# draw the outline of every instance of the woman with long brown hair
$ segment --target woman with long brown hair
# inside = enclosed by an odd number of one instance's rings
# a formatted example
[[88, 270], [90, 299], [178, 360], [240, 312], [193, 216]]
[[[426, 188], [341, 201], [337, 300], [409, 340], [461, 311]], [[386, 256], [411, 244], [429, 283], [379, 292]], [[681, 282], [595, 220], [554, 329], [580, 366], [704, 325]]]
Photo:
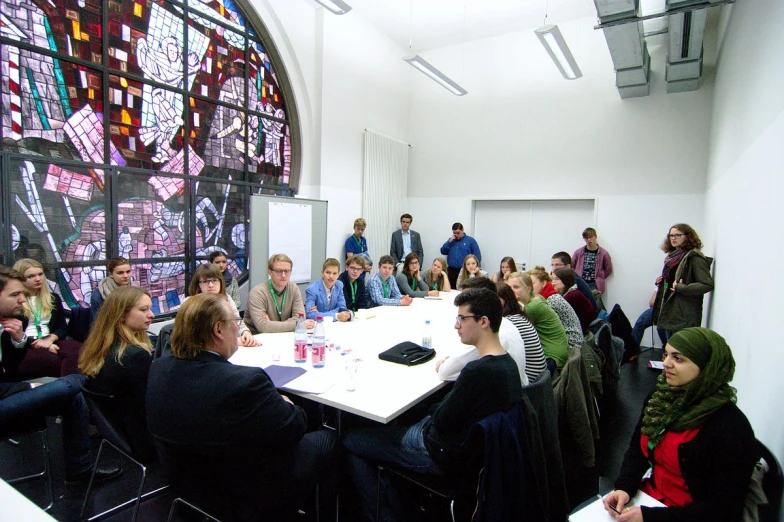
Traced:
[[147, 331], [154, 317], [150, 294], [141, 288], [129, 286], [121, 286], [110, 293], [100, 310], [98, 316], [84, 345], [79, 360], [79, 369], [88, 379], [87, 386], [91, 391], [111, 397], [111, 407], [106, 408], [106, 412], [114, 426], [121, 430], [126, 436], [136, 457], [142, 460], [154, 460], [155, 453], [146, 425], [145, 398], [149, 368], [152, 362], [152, 347]]
[[432, 265], [431, 269], [425, 272], [424, 279], [429, 289], [447, 292], [451, 291], [451, 285], [448, 276], [447, 263], [445, 259], [441, 258], [435, 258]]

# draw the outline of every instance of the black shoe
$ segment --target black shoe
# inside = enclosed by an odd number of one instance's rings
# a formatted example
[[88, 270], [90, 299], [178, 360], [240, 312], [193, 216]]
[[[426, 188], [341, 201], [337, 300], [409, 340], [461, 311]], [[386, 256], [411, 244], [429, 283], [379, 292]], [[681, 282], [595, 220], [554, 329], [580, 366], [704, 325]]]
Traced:
[[[118, 476], [122, 473], [122, 467], [115, 464], [100, 467], [95, 471], [94, 481], [104, 481], [112, 479]], [[71, 476], [66, 476], [65, 481], [65, 485], [85, 484], [89, 483], [92, 473], [92, 468], [87, 469]]]

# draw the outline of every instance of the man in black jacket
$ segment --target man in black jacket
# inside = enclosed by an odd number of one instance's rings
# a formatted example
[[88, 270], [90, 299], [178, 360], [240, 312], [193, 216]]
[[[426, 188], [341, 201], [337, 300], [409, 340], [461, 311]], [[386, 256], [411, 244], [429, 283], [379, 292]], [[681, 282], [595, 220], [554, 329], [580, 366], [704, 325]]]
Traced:
[[164, 447], [171, 464], [170, 481], [176, 492], [223, 520], [293, 520], [301, 502], [310, 502], [318, 482], [322, 499], [334, 501], [337, 481], [336, 438], [332, 431], [306, 432], [306, 413], [279, 392], [263, 369], [232, 365], [228, 360], [237, 350], [238, 327], [224, 296], [204, 293], [190, 298], [180, 308], [171, 338], [172, 357], [163, 357], [155, 361], [150, 369], [146, 400], [148, 427], [151, 433]]
[[351, 256], [346, 263], [346, 269], [338, 278], [343, 284], [343, 290], [347, 308], [353, 312], [369, 307], [366, 292], [364, 280], [360, 276], [364, 273], [365, 261], [362, 256]]
[[[5, 434], [11, 434], [15, 431], [23, 431], [30, 421], [37, 417], [62, 415], [66, 479], [67, 484], [89, 481], [94, 459], [88, 432], [89, 422], [88, 410], [79, 386], [86, 379], [80, 375], [71, 375], [46, 384], [19, 382], [0, 382], [0, 426]], [[25, 345], [26, 339], [19, 316], [25, 299], [22, 274], [0, 265], [0, 329], [3, 346], [12, 349]], [[96, 473], [97, 481], [117, 476], [121, 471], [118, 466], [99, 469]]]

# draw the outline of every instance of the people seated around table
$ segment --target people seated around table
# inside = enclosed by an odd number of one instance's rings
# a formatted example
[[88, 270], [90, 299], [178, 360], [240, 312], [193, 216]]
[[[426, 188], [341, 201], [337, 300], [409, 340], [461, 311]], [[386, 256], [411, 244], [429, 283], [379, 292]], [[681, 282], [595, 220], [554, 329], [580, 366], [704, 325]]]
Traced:
[[489, 278], [488, 274], [485, 270], [481, 269], [480, 261], [475, 255], [469, 254], [464, 258], [462, 267], [458, 275], [456, 288], [459, 290], [463, 288], [464, 282], [472, 278], [479, 277]]
[[[48, 416], [62, 416], [63, 455], [65, 462], [65, 485], [88, 484], [95, 461], [89, 434], [89, 414], [87, 406], [80, 389], [80, 384], [86, 380], [84, 376], [72, 374], [45, 384], [22, 382], [0, 382], [0, 426], [11, 432], [17, 429], [23, 430], [35, 417]], [[116, 464], [110, 464], [97, 469], [94, 480], [99, 481], [110, 479], [120, 474], [123, 468]]]
[[145, 400], [149, 369], [152, 362], [152, 346], [147, 333], [154, 317], [150, 295], [146, 290], [137, 287], [125, 286], [115, 290], [108, 296], [101, 309], [88, 337], [85, 341], [79, 360], [79, 367], [83, 375], [88, 377], [87, 387], [90, 391], [109, 397], [99, 398], [105, 405], [104, 411], [111, 424], [126, 437], [135, 457], [143, 462], [155, 460], [156, 456], [146, 425]]
[[592, 291], [597, 291], [600, 295], [606, 293], [606, 279], [612, 275], [613, 271], [612, 259], [609, 253], [603, 247], [599, 246], [597, 233], [594, 228], [588, 227], [583, 231], [582, 236], [586, 246], [577, 249], [572, 256], [572, 260], [573, 270], [584, 279]]
[[566, 302], [570, 305], [575, 312], [579, 320], [583, 334], [587, 333], [590, 325], [597, 317], [592, 305], [588, 300], [577, 288], [575, 274], [573, 270], [569, 268], [560, 268], [555, 270], [552, 276], [552, 285], [563, 297]]
[[345, 241], [345, 246], [346, 260], [353, 256], [362, 256], [365, 260], [364, 272], [360, 276], [364, 282], [365, 272], [369, 272], [372, 269], [373, 263], [368, 250], [367, 240], [363, 235], [367, 225], [363, 218], [357, 218], [354, 222], [353, 227], [354, 233]]
[[130, 261], [123, 257], [114, 257], [109, 260], [107, 264], [107, 275], [90, 294], [90, 302], [91, 322], [94, 323], [104, 302], [111, 292], [120, 287], [132, 285]]
[[381, 306], [408, 306], [413, 302], [413, 298], [407, 295], [401, 294], [392, 273], [394, 269], [394, 261], [391, 256], [385, 255], [380, 258], [378, 265], [378, 272], [371, 277], [367, 284], [367, 299], [370, 307]]
[[343, 283], [338, 278], [340, 267], [339, 260], [332, 258], [327, 258], [324, 263], [322, 269], [322, 278], [307, 287], [305, 305], [307, 319], [315, 320], [319, 315], [323, 318], [329, 317], [336, 321], [346, 322], [353, 318], [353, 313], [347, 307], [343, 290]]
[[414, 297], [438, 296], [440, 291], [428, 289], [427, 283], [423, 279], [420, 269], [420, 263], [416, 253], [411, 252], [405, 257], [402, 270], [396, 275], [396, 283], [402, 294]]
[[[527, 353], [528, 348], [523, 338], [522, 333], [512, 321], [505, 317], [501, 321], [498, 334], [501, 344], [505, 351], [510, 355], [517, 365], [520, 376], [522, 386], [527, 386], [530, 381], [528, 371]], [[439, 379], [446, 381], [454, 381], [469, 362], [479, 359], [479, 352], [473, 347], [467, 347], [464, 351], [449, 357], [444, 358], [436, 362], [436, 369]], [[496, 285], [486, 277], [477, 277], [466, 281], [465, 291], [472, 288], [481, 288], [496, 293]]]
[[[596, 314], [599, 315], [602, 309], [597, 302], [592, 291], [586, 282], [579, 275], [575, 273], [576, 284], [578, 289], [591, 303]], [[551, 270], [553, 272], [559, 268], [572, 268], [572, 260], [570, 255], [567, 252], [561, 251], [554, 254], [551, 259]]]
[[[273, 254], [268, 261], [268, 281], [259, 284], [250, 290], [248, 298], [244, 320], [252, 334], [288, 332], [294, 331], [299, 313], [305, 313], [304, 303], [298, 286], [290, 280], [293, 264], [292, 260], [285, 254]], [[306, 319], [306, 328], [311, 329], [316, 325], [314, 320]]]
[[66, 339], [67, 326], [61, 299], [58, 295], [50, 290], [42, 265], [33, 259], [24, 258], [15, 263], [13, 270], [23, 276], [23, 308], [18, 316], [0, 319], [9, 325], [9, 332], [16, 332], [17, 328], [23, 333], [16, 344], [10, 335], [4, 336], [0, 366], [5, 370], [0, 370], [0, 379], [18, 381], [42, 377], [56, 377], [78, 373], [78, 356], [81, 343]]
[[523, 305], [526, 316], [533, 325], [539, 336], [548, 369], [552, 373], [558, 368], [562, 367], [568, 358], [569, 344], [565, 329], [559, 318], [546, 299], [534, 293], [532, 277], [526, 272], [515, 272], [508, 277], [507, 282], [514, 292], [519, 302]]
[[529, 271], [533, 284], [533, 289], [534, 293], [546, 299], [548, 303], [558, 316], [563, 325], [566, 332], [570, 348], [576, 348], [582, 346], [584, 339], [580, 322], [575, 311], [565, 300], [552, 285], [551, 278], [544, 268], [540, 266], [536, 266], [535, 268]]
[[295, 519], [298, 508], [312, 501], [317, 485], [323, 501], [321, 515], [324, 520], [333, 520], [339, 470], [336, 434], [328, 429], [305, 434], [307, 422], [305, 412], [280, 393], [262, 368], [233, 365], [227, 361], [237, 350], [238, 328], [225, 296], [203, 293], [186, 300], [179, 309], [171, 338], [172, 356], [157, 359], [151, 368], [147, 392], [147, 416], [150, 433], [162, 445], [169, 467], [169, 481], [176, 494], [199, 506], [220, 519], [250, 521]]
[[401, 228], [392, 234], [391, 239], [390, 254], [398, 265], [403, 263], [407, 255], [411, 253], [416, 254], [421, 266], [424, 256], [420, 234], [409, 228], [413, 220], [411, 215], [407, 213], [401, 216], [400, 220]]
[[445, 259], [441, 258], [435, 258], [431, 267], [431, 269], [426, 271], [423, 278], [427, 285], [428, 289], [433, 290], [437, 290], [440, 292], [448, 292], [452, 289], [447, 272], [447, 263]]
[[224, 280], [217, 264], [209, 263], [203, 263], [196, 268], [188, 289], [188, 296], [184, 299], [203, 293], [225, 295], [229, 297], [228, 303], [232, 310], [233, 316], [237, 322], [239, 329], [239, 334], [238, 341], [239, 345], [249, 347], [262, 345], [261, 343], [255, 340], [249, 329], [242, 319], [232, 299], [227, 294]]
[[477, 260], [481, 263], [481, 252], [478, 244], [474, 238], [465, 234], [462, 223], [457, 222], [452, 225], [452, 234], [442, 246], [440, 250], [441, 255], [447, 256], [447, 272], [451, 288], [458, 288], [457, 283], [459, 273], [463, 266], [463, 262], [466, 256], [470, 254], [476, 256]]
[[[757, 441], [748, 419], [736, 405], [736, 389], [729, 385], [734, 375], [735, 363], [731, 350], [723, 338], [713, 330], [697, 327], [690, 327], [679, 331], [669, 339], [663, 354], [663, 371], [659, 377], [655, 389], [643, 407], [640, 421], [633, 433], [615, 484], [615, 490], [604, 498], [605, 509], [617, 520], [640, 521], [678, 520], [722, 522], [741, 521], [753, 469], [759, 457]], [[639, 489], [663, 503], [666, 507], [627, 507]]]
[[360, 277], [364, 272], [365, 262], [365, 258], [361, 256], [351, 256], [346, 263], [346, 270], [337, 278], [343, 285], [343, 289], [346, 307], [354, 313], [361, 309], [365, 309], [369, 307], [364, 279]]
[[504, 318], [512, 323], [517, 328], [518, 332], [524, 343], [525, 353], [525, 371], [529, 382], [534, 383], [547, 368], [544, 353], [537, 331], [527, 317], [511, 287], [503, 282], [498, 282], [497, 287], [497, 292], [501, 301]]
[[504, 282], [510, 273], [517, 271], [517, 266], [515, 261], [511, 256], [507, 256], [502, 258], [498, 272], [494, 273], [492, 276], [492, 281], [495, 283]]
[[[518, 368], [514, 360], [502, 347], [498, 334], [502, 318], [501, 302], [495, 293], [485, 289], [473, 288], [459, 294], [454, 300], [458, 309], [455, 326], [462, 343], [475, 347], [479, 359], [466, 364], [453, 388], [440, 403], [435, 406], [433, 413], [412, 426], [384, 426], [348, 432], [342, 440], [346, 453], [348, 476], [358, 492], [364, 520], [376, 520], [376, 506], [379, 499], [381, 518], [385, 520], [406, 520], [403, 510], [405, 499], [398, 494], [393, 483], [387, 482], [387, 474], [382, 477], [385, 482], [377, 487], [377, 463], [391, 463], [422, 474], [442, 476], [460, 476], [466, 474], [473, 455], [467, 442], [469, 433], [474, 424], [494, 413], [507, 410], [522, 399], [523, 392]], [[378, 491], [385, 493], [378, 499]]]
[[211, 253], [209, 257], [210, 263], [215, 265], [219, 270], [223, 277], [225, 286], [225, 294], [230, 297], [234, 304], [236, 309], [239, 309], [241, 305], [241, 297], [238, 283], [231, 273], [231, 271], [227, 269], [228, 265], [228, 260], [226, 254], [219, 250], [218, 250]]

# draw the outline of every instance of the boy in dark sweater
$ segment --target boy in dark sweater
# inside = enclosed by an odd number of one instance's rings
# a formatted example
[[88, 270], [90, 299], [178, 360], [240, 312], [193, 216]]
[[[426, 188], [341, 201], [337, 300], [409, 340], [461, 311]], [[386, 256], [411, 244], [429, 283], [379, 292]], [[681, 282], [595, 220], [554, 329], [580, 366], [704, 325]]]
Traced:
[[[398, 464], [419, 473], [438, 475], [464, 472], [470, 457], [465, 443], [472, 425], [495, 412], [506, 410], [522, 399], [522, 388], [517, 365], [500, 344], [498, 333], [502, 317], [502, 309], [498, 295], [486, 289], [471, 289], [458, 295], [454, 303], [459, 307], [455, 325], [462, 342], [476, 347], [480, 358], [467, 364], [458, 378], [453, 389], [435, 408], [434, 412], [412, 427], [386, 426], [348, 433], [342, 442], [347, 452], [348, 472], [359, 494], [363, 516], [368, 520], [375, 520], [377, 496], [376, 477], [376, 463], [383, 462]], [[382, 520], [402, 520], [401, 503], [392, 487], [386, 485], [381, 488], [386, 494], [381, 501]]]

